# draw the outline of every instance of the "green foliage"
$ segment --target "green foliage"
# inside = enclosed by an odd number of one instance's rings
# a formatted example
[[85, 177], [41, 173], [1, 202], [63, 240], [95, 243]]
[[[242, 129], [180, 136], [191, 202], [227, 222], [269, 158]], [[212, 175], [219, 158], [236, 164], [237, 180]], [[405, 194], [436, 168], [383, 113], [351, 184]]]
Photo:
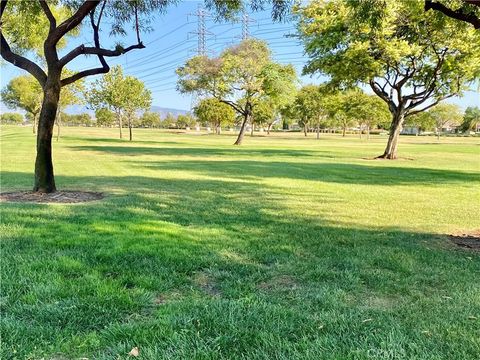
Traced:
[[129, 116], [133, 116], [136, 111], [149, 109], [151, 105], [151, 92], [145, 87], [143, 82], [131, 76], [124, 76], [121, 66], [114, 66], [109, 72], [94, 82], [87, 95], [87, 102], [94, 108], [109, 108], [118, 113], [123, 113]]
[[451, 126], [455, 126], [460, 125], [462, 121], [463, 115], [458, 105], [454, 104], [444, 103], [446, 104], [440, 104], [433, 108], [428, 111], [429, 114], [432, 118], [435, 124], [436, 129], [439, 131], [447, 125]]
[[114, 125], [116, 120], [115, 115], [112, 111], [107, 108], [101, 107], [95, 110], [96, 125], [99, 126], [112, 126]]
[[271, 54], [265, 42], [254, 39], [241, 41], [240, 44], [227, 49], [217, 58], [209, 58], [205, 56], [198, 56], [188, 60], [186, 64], [177, 70], [179, 77], [178, 88], [183, 93], [199, 92], [208, 94], [230, 105], [238, 112], [242, 114], [250, 113], [253, 107], [264, 97], [269, 97], [281, 104], [287, 100], [295, 92], [296, 76], [294, 69], [291, 65], [282, 65], [275, 63], [271, 60]]
[[90, 126], [93, 124], [91, 116], [87, 113], [75, 114], [71, 115], [66, 113], [62, 113], [61, 115], [62, 123], [63, 123], [70, 126]]
[[467, 107], [464, 114], [463, 121], [460, 128], [463, 132], [471, 131], [471, 130], [475, 131], [478, 127], [480, 124], [480, 108], [478, 107]]
[[2, 102], [8, 107], [12, 109], [19, 108], [35, 116], [40, 112], [43, 92], [40, 86], [33, 76], [29, 75], [23, 75], [12, 79], [1, 92]]
[[8, 113], [4, 113], [0, 114], [0, 123], [3, 124], [22, 124], [24, 120], [24, 118], [21, 114], [17, 113], [13, 113], [7, 112]]
[[176, 123], [177, 119], [174, 117], [172, 113], [167, 113], [166, 117], [162, 120], [161, 125], [164, 128], [171, 128], [176, 127]]
[[139, 125], [143, 127], [152, 128], [156, 128], [160, 126], [161, 118], [160, 119], [160, 114], [155, 112], [145, 111], [142, 115], [139, 120]]
[[369, 129], [377, 127], [387, 129], [391, 121], [391, 114], [386, 103], [374, 95], [369, 95], [360, 90], [355, 91], [347, 92], [348, 100], [347, 99], [349, 116], [357, 121], [360, 126], [365, 126]]
[[298, 92], [293, 103], [293, 106], [289, 108], [290, 114], [285, 114], [297, 119], [299, 125], [303, 127], [308, 127], [309, 124], [319, 126], [325, 124], [327, 112], [325, 99], [326, 100], [328, 92], [327, 88], [323, 85], [318, 86], [316, 85], [304, 85]]
[[195, 126], [197, 122], [195, 118], [192, 115], [188, 114], [179, 114], [177, 117], [176, 124], [178, 128], [187, 128], [193, 127]]
[[233, 125], [235, 118], [235, 112], [231, 107], [215, 98], [207, 98], [201, 100], [194, 110], [195, 115], [201, 123], [209, 123], [216, 127], [224, 126]]

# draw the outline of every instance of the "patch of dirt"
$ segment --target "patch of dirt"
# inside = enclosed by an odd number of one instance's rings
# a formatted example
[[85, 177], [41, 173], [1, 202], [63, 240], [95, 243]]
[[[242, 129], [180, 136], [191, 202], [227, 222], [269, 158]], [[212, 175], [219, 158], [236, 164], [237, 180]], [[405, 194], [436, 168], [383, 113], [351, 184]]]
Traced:
[[219, 290], [213, 277], [210, 275], [204, 272], [198, 272], [194, 275], [193, 279], [193, 283], [194, 282], [196, 286], [200, 287], [202, 291], [203, 291], [209, 295], [215, 297], [217, 297], [221, 295], [220, 290]]
[[295, 290], [298, 286], [296, 279], [294, 277], [287, 275], [283, 275], [275, 277], [268, 281], [260, 283], [257, 285], [258, 289], [263, 290]]
[[457, 233], [449, 235], [449, 239], [455, 244], [460, 247], [466, 249], [480, 252], [480, 229], [479, 229], [466, 233]]
[[82, 191], [59, 191], [52, 193], [41, 193], [30, 191], [18, 191], [16, 192], [5, 192], [0, 194], [0, 202], [16, 202], [39, 203], [79, 203], [99, 200], [104, 198], [103, 193]]

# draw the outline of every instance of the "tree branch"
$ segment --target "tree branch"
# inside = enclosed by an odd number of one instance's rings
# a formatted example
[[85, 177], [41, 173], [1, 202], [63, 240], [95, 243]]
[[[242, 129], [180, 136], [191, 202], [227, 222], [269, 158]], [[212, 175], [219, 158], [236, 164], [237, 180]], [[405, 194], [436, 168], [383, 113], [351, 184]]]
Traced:
[[0, 46], [0, 50], [2, 58], [6, 61], [21, 69], [25, 70], [35, 77], [42, 87], [43, 87], [46, 81], [47, 77], [46, 73], [37, 64], [30, 60], [26, 58], [11, 51], [11, 49], [0, 28], [1, 43]]
[[[473, 25], [475, 29], [480, 29], [480, 19], [473, 14], [465, 13], [462, 8], [456, 9], [458, 10], [453, 10], [440, 3], [436, 2], [432, 0], [425, 0], [425, 4], [424, 8], [426, 12], [431, 9], [441, 12], [447, 16], [457, 20], [463, 21], [469, 23]], [[479, 2], [471, 1], [465, 1], [468, 3], [473, 5], [480, 6]]]
[[40, 5], [46, 16], [49, 21], [50, 25], [50, 32], [54, 31], [56, 27], [56, 20], [47, 3], [45, 0], [39, 0]]
[[90, 1], [85, 1], [70, 18], [61, 23], [53, 32], [50, 40], [52, 43], [52, 45], [56, 45], [61, 38], [67, 33], [73, 29], [80, 24], [83, 20], [91, 11], [95, 9], [97, 5], [102, 1], [100, 0], [92, 0]]
[[440, 102], [446, 99], [457, 95], [457, 93], [451, 93], [453, 94], [446, 95], [437, 99], [437, 100], [425, 107], [424, 108], [413, 111], [407, 112], [405, 115], [405, 117], [411, 116], [416, 114], [427, 110], [432, 107], [436, 105]]
[[83, 44], [74, 49], [59, 60], [62, 67], [80, 55], [94, 55], [110, 57], [114, 57], [119, 56], [128, 52], [134, 49], [142, 49], [146, 47], [141, 43], [134, 45], [132, 45], [124, 49], [120, 48], [113, 50], [106, 49], [102, 48], [92, 47], [85, 47]]

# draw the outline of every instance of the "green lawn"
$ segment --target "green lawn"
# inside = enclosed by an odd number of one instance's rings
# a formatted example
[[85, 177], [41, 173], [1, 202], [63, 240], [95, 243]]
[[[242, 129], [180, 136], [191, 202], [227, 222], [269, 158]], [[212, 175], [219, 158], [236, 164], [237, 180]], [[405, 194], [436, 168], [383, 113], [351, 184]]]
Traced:
[[[240, 148], [231, 146], [235, 137], [169, 133], [153, 130], [134, 130], [134, 142], [117, 140], [117, 129], [65, 128], [54, 152], [58, 188], [99, 191], [107, 194], [103, 201], [75, 205], [2, 203], [1, 291], [2, 359], [124, 359], [135, 345], [140, 349], [140, 359], [478, 359], [480, 355], [480, 254], [455, 247], [444, 234], [480, 228], [480, 138], [464, 138], [402, 137], [399, 161], [368, 160], [382, 152], [386, 137], [363, 140], [323, 134], [321, 141], [298, 134], [248, 138]], [[2, 127], [1, 151], [2, 191], [31, 188], [35, 143], [30, 128]]]

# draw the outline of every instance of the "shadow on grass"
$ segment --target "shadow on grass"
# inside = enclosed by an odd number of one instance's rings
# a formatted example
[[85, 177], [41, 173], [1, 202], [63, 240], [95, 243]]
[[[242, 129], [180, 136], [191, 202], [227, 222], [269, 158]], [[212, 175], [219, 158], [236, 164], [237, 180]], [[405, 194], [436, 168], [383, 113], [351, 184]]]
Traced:
[[[316, 150], [315, 151], [291, 149], [287, 150], [266, 148], [262, 149], [258, 149], [237, 147], [230, 146], [222, 148], [207, 148], [199, 146], [190, 148], [186, 147], [171, 148], [155, 147], [131, 146], [73, 146], [72, 149], [78, 151], [96, 151], [119, 155], [136, 156], [150, 155], [165, 156], [196, 156], [200, 157], [211, 156], [238, 155], [242, 156], [289, 157], [308, 157], [312, 156], [321, 157], [332, 157], [328, 151]], [[162, 141], [162, 144], [168, 144]]]
[[179, 161], [151, 162], [143, 162], [142, 164], [131, 162], [131, 166], [144, 167], [161, 170], [174, 170], [191, 171], [210, 176], [218, 176], [238, 179], [261, 178], [281, 178], [307, 180], [351, 184], [393, 185], [402, 184], [428, 184], [461, 182], [470, 183], [480, 183], [480, 174], [457, 171], [395, 166], [386, 166], [382, 163], [377, 166], [336, 163], [304, 163], [280, 161], [239, 160], [235, 161], [207, 161], [203, 160], [193, 161]]
[[[313, 218], [292, 213], [284, 207], [278, 190], [247, 181], [205, 180], [168, 180], [138, 176], [118, 177], [74, 177], [58, 176], [58, 182], [66, 188], [80, 188], [87, 184], [92, 191], [116, 191], [102, 202], [75, 205], [2, 204], [2, 223], [4, 231], [2, 251], [3, 333], [3, 348], [9, 351], [15, 343], [18, 358], [35, 357], [61, 352], [70, 356], [114, 352], [94, 358], [108, 358], [139, 344], [146, 350], [166, 347], [171, 341], [184, 348], [187, 354], [195, 354], [200, 344], [208, 349], [214, 338], [220, 345], [211, 353], [223, 357], [255, 356], [255, 351], [260, 348], [271, 358], [277, 357], [302, 340], [306, 353], [318, 347], [318, 341], [328, 337], [341, 356], [347, 353], [351, 338], [367, 338], [353, 347], [358, 351], [382, 343], [382, 337], [370, 336], [362, 320], [375, 317], [375, 333], [387, 333], [400, 326], [410, 327], [424, 320], [451, 326], [451, 316], [458, 316], [462, 309], [445, 306], [435, 318], [412, 305], [405, 306], [397, 297], [439, 299], [446, 293], [462, 293], [471, 283], [472, 274], [479, 270], [475, 262], [465, 263], [462, 257], [448, 252], [430, 235], [392, 229], [360, 229], [327, 222], [319, 215]], [[2, 173], [2, 186], [30, 182], [30, 173]], [[440, 336], [424, 340], [431, 349], [456, 345]], [[405, 346], [418, 339], [418, 333], [401, 332]], [[242, 328], [232, 338], [233, 326], [239, 322]], [[326, 324], [326, 332], [318, 331]], [[336, 201], [325, 196], [324, 201]], [[346, 332], [347, 337], [337, 335]]]

